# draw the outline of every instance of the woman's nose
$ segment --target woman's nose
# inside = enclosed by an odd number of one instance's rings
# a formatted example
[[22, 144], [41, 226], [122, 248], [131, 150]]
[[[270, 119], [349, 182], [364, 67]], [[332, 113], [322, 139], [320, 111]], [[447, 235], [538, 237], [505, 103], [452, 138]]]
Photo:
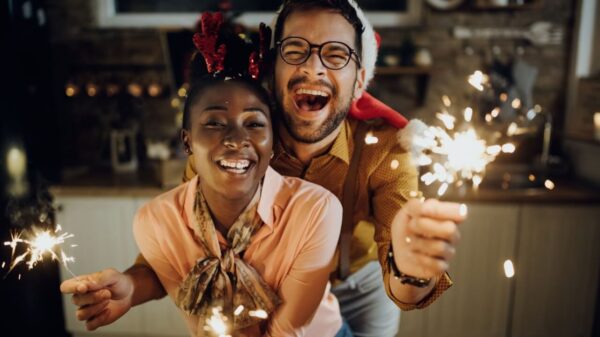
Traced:
[[230, 127], [223, 140], [223, 144], [228, 148], [237, 149], [237, 148], [248, 147], [250, 143], [249, 141], [248, 134], [244, 128], [238, 127]]

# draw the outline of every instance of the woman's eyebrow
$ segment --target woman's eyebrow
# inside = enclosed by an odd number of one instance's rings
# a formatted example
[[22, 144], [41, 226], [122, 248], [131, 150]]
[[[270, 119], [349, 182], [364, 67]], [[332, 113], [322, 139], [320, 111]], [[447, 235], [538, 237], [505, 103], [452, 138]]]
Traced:
[[268, 117], [266, 112], [262, 108], [258, 107], [249, 107], [242, 110], [245, 112], [259, 112], [263, 114]]

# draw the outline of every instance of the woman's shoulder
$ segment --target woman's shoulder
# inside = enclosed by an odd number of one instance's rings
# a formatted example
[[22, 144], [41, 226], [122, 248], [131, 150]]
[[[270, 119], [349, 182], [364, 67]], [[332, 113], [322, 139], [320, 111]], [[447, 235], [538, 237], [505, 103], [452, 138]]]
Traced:
[[170, 218], [174, 216], [178, 216], [182, 214], [189, 196], [193, 192], [190, 190], [194, 188], [193, 182], [195, 179], [181, 184], [176, 187], [161, 194], [155, 197], [141, 206], [137, 213], [137, 218], [142, 217], [149, 220], [155, 220], [152, 222], [163, 222], [166, 218]]

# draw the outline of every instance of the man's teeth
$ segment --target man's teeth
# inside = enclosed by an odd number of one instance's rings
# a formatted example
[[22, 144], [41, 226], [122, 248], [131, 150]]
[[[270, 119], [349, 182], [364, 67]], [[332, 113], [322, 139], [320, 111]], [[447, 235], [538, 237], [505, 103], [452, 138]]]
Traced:
[[311, 95], [316, 96], [328, 97], [329, 96], [326, 92], [318, 90], [313, 90], [301, 88], [297, 90], [296, 89], [296, 94], [307, 94]]
[[236, 169], [243, 170], [249, 167], [251, 161], [247, 160], [220, 160], [219, 163], [223, 167]]

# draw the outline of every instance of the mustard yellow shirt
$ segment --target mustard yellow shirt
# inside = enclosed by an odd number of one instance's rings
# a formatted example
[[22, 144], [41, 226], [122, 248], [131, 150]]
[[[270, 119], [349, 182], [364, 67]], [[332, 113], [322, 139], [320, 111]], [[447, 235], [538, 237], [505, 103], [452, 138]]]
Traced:
[[[384, 276], [384, 284], [389, 297], [403, 310], [409, 310], [426, 307], [453, 284], [447, 273], [439, 280], [431, 294], [417, 304], [407, 304], [399, 301], [391, 294], [389, 282], [390, 271], [387, 264], [387, 257], [391, 239], [390, 226], [395, 215], [408, 199], [410, 191], [418, 191], [418, 173], [410, 161], [410, 154], [400, 146], [397, 140], [397, 129], [384, 123], [375, 123], [369, 127], [368, 135], [372, 141], [377, 140], [375, 144], [364, 144], [358, 168], [358, 191], [354, 205], [354, 226], [350, 252], [350, 272], [355, 272], [371, 261], [378, 260], [383, 268]], [[285, 176], [298, 177], [325, 187], [341, 200], [344, 182], [354, 148], [353, 133], [360, 121], [348, 118], [344, 123], [340, 132], [328, 152], [313, 159], [307, 166], [285, 150], [280, 141], [274, 143], [274, 156], [270, 164], [276, 171]], [[196, 174], [192, 161], [188, 160], [183, 180], [192, 179]]]

